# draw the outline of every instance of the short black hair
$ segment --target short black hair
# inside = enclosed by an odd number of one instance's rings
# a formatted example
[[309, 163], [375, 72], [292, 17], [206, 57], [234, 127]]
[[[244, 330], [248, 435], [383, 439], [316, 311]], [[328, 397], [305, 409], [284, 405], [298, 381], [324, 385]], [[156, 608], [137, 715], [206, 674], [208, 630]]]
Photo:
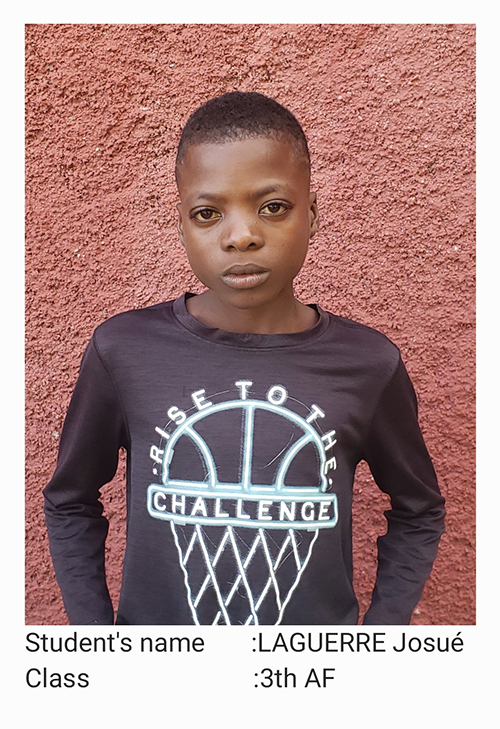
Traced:
[[273, 99], [257, 92], [247, 92], [233, 91], [211, 99], [192, 113], [183, 129], [179, 143], [176, 160], [176, 168], [183, 159], [189, 146], [206, 143], [221, 143], [246, 139], [261, 136], [290, 141], [296, 149], [296, 152], [310, 163], [310, 157], [306, 138], [301, 126], [293, 114], [286, 108]]

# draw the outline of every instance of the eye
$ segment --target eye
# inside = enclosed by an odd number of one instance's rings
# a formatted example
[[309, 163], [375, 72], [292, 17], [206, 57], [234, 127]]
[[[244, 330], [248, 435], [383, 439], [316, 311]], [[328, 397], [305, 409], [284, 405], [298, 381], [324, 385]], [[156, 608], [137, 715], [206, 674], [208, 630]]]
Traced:
[[289, 210], [291, 206], [279, 201], [272, 201], [267, 203], [260, 209], [260, 213], [267, 216], [277, 216], [282, 215]]
[[190, 217], [200, 222], [209, 222], [214, 220], [220, 217], [220, 213], [215, 210], [208, 208], [203, 208], [196, 210], [192, 213]]

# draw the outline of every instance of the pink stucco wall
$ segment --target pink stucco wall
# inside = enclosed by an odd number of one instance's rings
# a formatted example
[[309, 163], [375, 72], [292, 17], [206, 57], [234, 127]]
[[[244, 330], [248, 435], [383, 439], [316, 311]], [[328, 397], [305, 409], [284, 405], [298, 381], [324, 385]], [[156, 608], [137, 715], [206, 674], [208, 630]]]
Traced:
[[[419, 396], [421, 423], [448, 505], [448, 525], [435, 568], [413, 620], [414, 624], [465, 624], [474, 623], [474, 137], [475, 35], [473, 25], [31, 25], [26, 28], [27, 340], [26, 623], [61, 624], [66, 621], [50, 560], [42, 512], [41, 490], [53, 471], [63, 419], [85, 345], [97, 323], [124, 309], [150, 305], [200, 287], [189, 270], [175, 231], [174, 155], [179, 132], [189, 113], [208, 98], [233, 89], [254, 90], [276, 97], [295, 113], [308, 135], [313, 161], [313, 186], [318, 196], [322, 224], [295, 288], [302, 299], [380, 329], [400, 347]], [[354, 520], [355, 581], [362, 608], [366, 609], [375, 571], [375, 538], [384, 528], [385, 501], [362, 466], [356, 480]], [[124, 540], [123, 466], [103, 496], [111, 527], [107, 550], [109, 582], [114, 601], [118, 597]]]

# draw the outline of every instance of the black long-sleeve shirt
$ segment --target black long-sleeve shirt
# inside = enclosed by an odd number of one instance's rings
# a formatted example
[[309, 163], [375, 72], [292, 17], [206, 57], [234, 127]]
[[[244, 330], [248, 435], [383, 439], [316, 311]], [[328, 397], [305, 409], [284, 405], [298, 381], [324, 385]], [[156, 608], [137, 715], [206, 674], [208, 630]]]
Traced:
[[189, 314], [184, 298], [116, 316], [97, 328], [87, 348], [62, 432], [57, 468], [44, 493], [51, 552], [69, 619], [74, 624], [113, 624], [114, 617], [104, 572], [104, 545], [108, 526], [99, 500], [100, 490], [114, 476], [120, 447], [127, 449], [127, 540], [117, 624], [357, 624], [358, 606], [352, 585], [351, 489], [357, 463], [366, 459], [379, 487], [391, 497], [387, 534], [379, 539], [378, 578], [364, 624], [407, 624], [432, 567], [444, 522], [444, 502], [418, 425], [415, 393], [395, 345], [377, 331], [318, 309], [319, 317], [314, 327], [300, 333], [268, 335], [231, 333], [206, 327]]

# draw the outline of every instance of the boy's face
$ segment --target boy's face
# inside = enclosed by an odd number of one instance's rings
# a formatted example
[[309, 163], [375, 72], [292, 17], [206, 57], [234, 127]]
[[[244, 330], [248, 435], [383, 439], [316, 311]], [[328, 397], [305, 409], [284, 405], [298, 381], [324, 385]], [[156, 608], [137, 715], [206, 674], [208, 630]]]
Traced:
[[291, 144], [266, 137], [257, 137], [233, 142], [201, 144], [189, 147], [178, 171], [178, 184], [180, 196], [178, 230], [194, 273], [223, 303], [241, 309], [270, 305], [292, 295], [292, 281], [304, 263], [309, 241], [319, 227], [315, 193], [309, 191], [309, 171], [307, 161], [299, 156]]

